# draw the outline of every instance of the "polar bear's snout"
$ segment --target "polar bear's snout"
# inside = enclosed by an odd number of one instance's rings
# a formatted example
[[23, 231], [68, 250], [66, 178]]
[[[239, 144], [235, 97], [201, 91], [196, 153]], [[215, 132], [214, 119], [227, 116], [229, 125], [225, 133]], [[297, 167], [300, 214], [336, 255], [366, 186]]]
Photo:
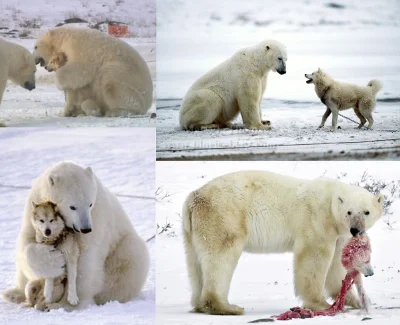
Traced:
[[35, 63], [36, 65], [40, 64], [41, 67], [45, 66], [45, 62], [43, 58], [41, 57], [36, 57], [35, 59]]
[[361, 232], [358, 228], [351, 228], [350, 231], [350, 232], [354, 238], [355, 237]]
[[35, 89], [35, 82], [28, 81], [24, 83], [24, 88], [30, 91], [34, 89]]

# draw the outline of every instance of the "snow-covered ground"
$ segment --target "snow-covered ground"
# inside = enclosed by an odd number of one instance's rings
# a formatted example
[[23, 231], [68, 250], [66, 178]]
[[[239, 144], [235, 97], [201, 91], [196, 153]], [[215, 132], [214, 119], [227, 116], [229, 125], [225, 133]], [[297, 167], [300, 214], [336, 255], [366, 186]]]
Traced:
[[[155, 234], [154, 222], [155, 208], [154, 198], [155, 170], [155, 133], [154, 129], [112, 128], [47, 129], [29, 128], [8, 128], [0, 130], [0, 207], [0, 291], [13, 287], [15, 282], [15, 256], [16, 242], [26, 198], [33, 180], [39, 176], [44, 170], [56, 163], [65, 160], [71, 160], [81, 164], [91, 166], [103, 184], [116, 194], [136, 229], [142, 238], [149, 239]], [[81, 311], [67, 312], [63, 310], [56, 310], [46, 313], [4, 302], [0, 298], [0, 325], [29, 325], [33, 321], [43, 324], [97, 324], [101, 325], [154, 324], [155, 310], [155, 239], [148, 242], [151, 256], [151, 269], [147, 283], [141, 295], [133, 301], [123, 304], [112, 302], [102, 306], [93, 306]]]
[[[390, 141], [373, 142], [375, 140], [400, 139], [399, 116], [400, 91], [398, 85], [400, 81], [400, 3], [394, 0], [340, 1], [265, 1], [257, 0], [245, 1], [231, 0], [229, 6], [210, 0], [200, 2], [170, 0], [159, 2], [157, 10], [158, 25], [157, 42], [157, 129], [157, 158], [164, 159], [212, 157], [223, 154], [237, 159], [243, 157], [250, 158], [248, 153], [257, 153], [259, 159], [280, 159], [282, 153], [290, 153], [292, 159], [326, 159], [329, 150], [346, 151], [337, 158], [350, 157], [347, 153], [356, 151], [368, 158], [377, 151], [379, 157], [399, 158], [399, 140], [394, 144]], [[287, 74], [282, 76], [270, 72], [263, 108], [263, 116], [272, 121], [273, 131], [258, 132], [223, 130], [195, 132], [181, 132], [178, 126], [178, 111], [181, 100], [192, 83], [207, 71], [229, 57], [238, 49], [249, 46], [268, 38], [277, 39], [286, 45], [288, 53]], [[375, 126], [372, 132], [352, 130], [355, 124], [346, 120], [340, 123], [343, 129], [335, 134], [326, 131], [316, 132], [325, 108], [317, 97], [312, 86], [305, 83], [304, 74], [314, 72], [319, 66], [337, 80], [363, 85], [376, 78], [383, 82], [385, 88], [377, 95], [378, 101], [375, 113]], [[336, 143], [333, 149], [324, 144], [311, 149], [302, 144], [307, 143]], [[343, 111], [344, 116], [357, 120], [353, 110]], [[345, 8], [332, 8], [333, 4], [341, 5]], [[234, 123], [243, 123], [239, 117]], [[261, 146], [262, 148], [247, 148], [252, 146]], [[273, 145], [282, 146], [272, 150]], [[206, 150], [221, 147], [226, 149]], [[288, 144], [296, 146], [283, 148]], [[350, 144], [344, 142], [362, 142]], [[327, 125], [332, 122], [328, 118]]]
[[[84, 19], [88, 23], [66, 25], [70, 26], [87, 28], [101, 22], [114, 21], [127, 24], [129, 33], [127, 38], [121, 38], [137, 50], [149, 65], [154, 85], [153, 96], [155, 100], [156, 76], [156, 5], [155, 0], [137, 0], [133, 5], [131, 0], [72, 0], [66, 2], [62, 0], [37, 0], [33, 1], [23, 0], [0, 0], [0, 37], [4, 37], [25, 47], [32, 52], [36, 38], [47, 30], [68, 19], [77, 18]], [[0, 107], [0, 121], [9, 126], [36, 126], [80, 127], [139, 126], [155, 126], [155, 118], [150, 118], [156, 110], [154, 102], [146, 115], [129, 118], [101, 118], [90, 116], [81, 116], [74, 118], [67, 118], [61, 117], [65, 100], [65, 93], [56, 88], [54, 73], [49, 73], [43, 68], [38, 67], [36, 89], [30, 92], [9, 82]]]
[[[350, 183], [360, 181], [365, 170], [373, 178], [388, 182], [400, 182], [400, 162], [232, 162], [228, 164], [224, 162], [157, 162], [157, 174], [156, 187], [158, 188], [157, 215], [158, 232], [165, 231], [157, 236], [157, 259], [156, 284], [157, 324], [161, 325], [208, 324], [244, 324], [257, 319], [265, 318], [282, 313], [301, 303], [294, 295], [293, 280], [292, 254], [273, 254], [267, 255], [243, 254], [233, 277], [229, 298], [231, 302], [245, 308], [245, 316], [215, 316], [190, 313], [190, 291], [185, 262], [181, 229], [181, 211], [183, 202], [188, 194], [212, 179], [223, 174], [240, 170], [265, 170], [302, 178], [311, 179], [322, 176], [333, 178], [339, 177], [343, 182]], [[396, 199], [389, 209], [390, 214], [386, 215], [369, 231], [372, 247], [372, 263], [375, 275], [364, 280], [366, 291], [373, 303], [368, 324], [381, 324], [396, 325], [400, 323], [400, 258], [396, 248], [400, 243], [399, 230], [400, 200]], [[356, 324], [366, 317], [353, 309], [345, 313], [332, 317], [320, 317], [308, 320], [294, 320], [287, 323], [340, 324]], [[391, 224], [391, 230], [385, 222]], [[385, 195], [389, 192], [382, 191]]]

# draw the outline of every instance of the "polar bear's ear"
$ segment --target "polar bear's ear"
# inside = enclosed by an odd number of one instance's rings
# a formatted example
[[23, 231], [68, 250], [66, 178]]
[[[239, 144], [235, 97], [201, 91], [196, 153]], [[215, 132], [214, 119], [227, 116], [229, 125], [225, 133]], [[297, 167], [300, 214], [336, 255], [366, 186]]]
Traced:
[[378, 201], [378, 203], [379, 203], [383, 206], [385, 199], [384, 195], [380, 193], [379, 192], [376, 196], [376, 197]]
[[38, 204], [33, 201], [31, 201], [32, 207], [34, 208], [36, 208], [40, 205]]
[[85, 171], [88, 175], [93, 175], [93, 171], [92, 171], [91, 167], [87, 167], [86, 166]]
[[338, 200], [341, 202], [339, 203], [343, 203], [343, 199], [340, 197], [338, 197]]
[[321, 72], [321, 70], [322, 69], [318, 68], [318, 72]]
[[54, 186], [56, 182], [57, 183], [59, 181], [59, 177], [55, 175], [50, 175], [49, 178], [49, 182], [51, 186]]

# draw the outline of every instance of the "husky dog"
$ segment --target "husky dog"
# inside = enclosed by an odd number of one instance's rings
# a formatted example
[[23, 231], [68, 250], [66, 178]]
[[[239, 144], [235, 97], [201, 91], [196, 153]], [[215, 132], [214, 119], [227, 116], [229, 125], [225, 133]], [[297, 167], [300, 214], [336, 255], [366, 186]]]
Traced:
[[361, 129], [368, 120], [368, 129], [372, 128], [374, 121], [372, 116], [372, 112], [375, 107], [376, 101], [376, 93], [382, 89], [381, 83], [377, 80], [371, 80], [367, 86], [359, 86], [336, 81], [320, 69], [319, 69], [311, 74], [305, 74], [307, 84], [313, 83], [315, 86], [315, 90], [322, 103], [327, 107], [319, 127], [322, 128], [330, 114], [332, 113], [332, 131], [336, 131], [339, 111], [351, 108], [353, 108], [357, 116], [361, 120], [357, 128]]
[[[46, 202], [38, 204], [32, 201], [32, 217], [31, 221], [36, 233], [36, 241], [39, 243], [52, 245], [63, 253], [65, 257], [67, 266], [67, 277], [68, 293], [67, 300], [72, 305], [76, 305], [79, 301], [76, 290], [77, 265], [79, 256], [79, 247], [74, 232], [66, 227], [63, 219], [56, 205], [51, 202]], [[43, 292], [40, 288], [40, 282], [29, 281], [25, 289], [25, 293], [29, 304], [33, 305], [42, 300], [41, 296], [44, 295], [44, 302], [47, 304], [60, 300], [60, 297], [58, 285], [66, 283], [63, 279], [58, 278], [56, 279], [44, 279]]]

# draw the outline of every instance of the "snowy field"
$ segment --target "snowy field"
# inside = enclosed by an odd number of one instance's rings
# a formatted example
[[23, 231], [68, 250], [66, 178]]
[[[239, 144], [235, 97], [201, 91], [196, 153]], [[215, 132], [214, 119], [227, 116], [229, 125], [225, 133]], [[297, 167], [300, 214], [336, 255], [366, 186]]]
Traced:
[[[0, 37], [4, 37], [25, 47], [32, 52], [37, 37], [67, 19], [78, 18], [87, 21], [87, 23], [77, 24], [71, 24], [75, 27], [85, 27], [108, 21], [122, 22], [128, 25], [129, 37], [122, 39], [136, 49], [146, 61], [150, 69], [154, 87], [153, 95], [155, 100], [156, 76], [156, 16], [155, 12], [156, 6], [155, 0], [137, 0], [133, 6], [132, 0], [74, 0], [66, 2], [61, 0], [40, 0], [36, 1], [18, 0], [0, 0]], [[90, 116], [68, 117], [61, 117], [65, 101], [64, 92], [58, 90], [55, 84], [55, 75], [38, 66], [36, 89], [30, 92], [9, 82], [6, 89], [0, 108], [0, 121], [9, 126], [18, 126], [25, 127], [29, 126], [86, 127], [94, 126], [98, 127], [155, 126], [155, 118], [150, 118], [156, 110], [154, 102], [146, 115], [137, 116], [130, 118], [102, 118]]]
[[[183, 202], [189, 193], [216, 177], [230, 172], [242, 170], [265, 170], [307, 179], [311, 179], [322, 176], [333, 178], [339, 177], [343, 182], [350, 183], [360, 181], [365, 170], [374, 179], [386, 182], [400, 182], [400, 163], [394, 162], [234, 162], [227, 164], [223, 162], [158, 162], [156, 187], [158, 188], [157, 215], [158, 233], [163, 232], [157, 236], [157, 325], [212, 324], [245, 324], [254, 320], [265, 318], [282, 313], [301, 303], [294, 295], [293, 280], [292, 254], [253, 255], [245, 253], [241, 257], [233, 278], [229, 298], [231, 303], [237, 304], [245, 308], [245, 316], [216, 316], [188, 313], [192, 308], [190, 304], [190, 290], [184, 255], [181, 227], [181, 211]], [[396, 248], [400, 243], [400, 225], [399, 221], [400, 209], [400, 200], [396, 199], [391, 206], [388, 213], [368, 232], [371, 239], [372, 251], [372, 263], [375, 275], [364, 280], [366, 291], [372, 301], [369, 324], [399, 325], [400, 321], [400, 258]], [[320, 317], [307, 320], [299, 320], [287, 321], [288, 324], [357, 324], [366, 316], [353, 309], [333, 317]], [[384, 189], [384, 195], [389, 193]]]
[[[16, 242], [28, 190], [34, 180], [46, 169], [56, 163], [65, 160], [70, 160], [83, 165], [91, 166], [103, 184], [116, 194], [141, 237], [147, 240], [155, 234], [154, 223], [155, 208], [154, 199], [155, 165], [155, 131], [150, 129], [120, 129], [116, 132], [109, 128], [83, 129], [49, 129], [25, 128], [13, 129], [0, 129], [0, 164], [1, 168], [0, 181], [0, 291], [13, 287], [15, 282], [15, 256]], [[148, 241], [151, 257], [151, 269], [147, 283], [141, 295], [133, 301], [123, 304], [112, 302], [102, 306], [92, 306], [85, 310], [70, 312], [56, 310], [46, 313], [5, 302], [0, 299], [0, 325], [23, 325], [32, 324], [32, 321], [45, 325], [80, 324], [114, 325], [137, 324], [154, 324], [155, 304], [155, 239]]]
[[[398, 85], [400, 81], [400, 3], [394, 0], [342, 1], [245, 1], [231, 0], [228, 7], [211, 0], [200, 2], [170, 0], [159, 2], [157, 10], [158, 25], [157, 44], [157, 152], [157, 159], [251, 159], [251, 154], [256, 155], [256, 159], [324, 159], [377, 158], [400, 159], [400, 91]], [[288, 53], [287, 74], [270, 73], [263, 105], [263, 117], [272, 121], [273, 130], [258, 132], [243, 130], [217, 130], [186, 132], [179, 130], [178, 116], [181, 100], [193, 82], [206, 72], [232, 55], [238, 49], [255, 44], [267, 38], [277, 39], [286, 45]], [[306, 84], [304, 74], [314, 72], [319, 66], [337, 80], [365, 86], [372, 79], [380, 79], [384, 86], [377, 96], [378, 102], [374, 113], [375, 123], [373, 131], [355, 130], [356, 124], [341, 117], [338, 124], [343, 128], [336, 133], [327, 132], [332, 118], [327, 121], [325, 130], [316, 131], [325, 109], [315, 94], [313, 86]], [[347, 117], [358, 120], [352, 109], [341, 113]], [[240, 116], [234, 124], [243, 125]], [[344, 8], [335, 8], [336, 3]]]

